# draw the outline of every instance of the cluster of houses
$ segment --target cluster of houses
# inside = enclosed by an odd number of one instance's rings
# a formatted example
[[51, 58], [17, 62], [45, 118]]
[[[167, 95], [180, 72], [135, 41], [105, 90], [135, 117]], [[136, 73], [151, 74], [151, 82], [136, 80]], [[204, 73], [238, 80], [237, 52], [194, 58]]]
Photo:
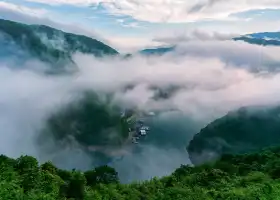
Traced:
[[144, 137], [148, 134], [146, 133], [151, 129], [147, 126], [143, 126], [145, 125], [141, 122], [143, 121], [137, 121], [135, 125], [134, 130], [133, 129], [132, 131], [130, 127], [130, 133], [132, 135], [131, 139], [132, 137], [132, 143], [133, 143], [137, 144], [139, 139], [142, 137]]
[[139, 117], [132, 111], [127, 111], [127, 114], [125, 111], [121, 114], [124, 116], [129, 116], [127, 119], [128, 124], [130, 125], [129, 132], [130, 138], [131, 136], [132, 143], [137, 144], [139, 139], [142, 137], [145, 137], [150, 129], [149, 127], [144, 125], [144, 123], [143, 119], [139, 119]]

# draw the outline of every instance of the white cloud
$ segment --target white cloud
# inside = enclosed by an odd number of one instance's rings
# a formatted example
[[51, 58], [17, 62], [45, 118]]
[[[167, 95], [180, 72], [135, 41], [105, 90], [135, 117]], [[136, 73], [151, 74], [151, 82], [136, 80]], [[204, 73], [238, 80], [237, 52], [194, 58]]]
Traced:
[[208, 32], [198, 29], [193, 29], [195, 30], [191, 30], [184, 33], [185, 32], [178, 33], [170, 31], [172, 33], [166, 33], [166, 36], [163, 36], [164, 34], [153, 39], [155, 41], [173, 45], [179, 44], [183, 42], [196, 41], [214, 41], [233, 40], [231, 39], [240, 35], [238, 34], [228, 33], [212, 32], [208, 31]]
[[[0, 1], [0, 9], [4, 9], [9, 10], [23, 14], [31, 16], [42, 17], [47, 15], [48, 13], [48, 11], [44, 9], [32, 9], [25, 6], [22, 6], [6, 2], [4, 2]], [[2, 15], [2, 11], [0, 14], [0, 18]]]
[[152, 38], [146, 37], [108, 37], [108, 44], [109, 44], [113, 47], [114, 47], [120, 51], [120, 53], [133, 53], [140, 50], [147, 48], [153, 47], [155, 46], [159, 46], [163, 44], [163, 42], [156, 41], [152, 41]]
[[[48, 10], [42, 9], [33, 9], [23, 6], [19, 6], [15, 4], [0, 1], [0, 18], [2, 18], [18, 22], [29, 24], [33, 24], [46, 25], [63, 31], [72, 33], [77, 34], [85, 35], [87, 36], [105, 43], [121, 52], [126, 53], [130, 53], [146, 47], [161, 44], [157, 42], [153, 42], [151, 38], [127, 37], [108, 36], [104, 33], [101, 33], [94, 29], [88, 28], [75, 23], [68, 23], [57, 21], [55, 21], [60, 19], [48, 18], [52, 16]], [[125, 26], [136, 26], [138, 25], [133, 23]], [[124, 20], [118, 20], [118, 23], [124, 23]]]
[[48, 18], [52, 16], [50, 11], [43, 9], [36, 9], [23, 6], [21, 6], [14, 4], [0, 1], [0, 18], [6, 19], [22, 23], [29, 24], [33, 24], [44, 25], [52, 27], [63, 31], [72, 33], [77, 34], [85, 35], [94, 39], [96, 39], [107, 44], [111, 44], [114, 49], [114, 43], [111, 42], [106, 36], [104, 37], [105, 34], [102, 34], [96, 30], [90, 29], [88, 28], [75, 23], [67, 23], [59, 21], [59, 19], [50, 18]]
[[[280, 52], [280, 48], [260, 47], [241, 42], [227, 41], [214, 42], [208, 41], [196, 41], [183, 44], [175, 54], [171, 54], [161, 57], [152, 58], [148, 59], [136, 58], [126, 61], [111, 61], [115, 64], [110, 67], [110, 61], [104, 61], [96, 63], [95, 78], [91, 78], [93, 84], [99, 87], [108, 88], [112, 82], [114, 90], [123, 85], [132, 82], [139, 83], [139, 87], [137, 87], [127, 95], [121, 94], [122, 97], [126, 97], [131, 100], [138, 100], [137, 105], [149, 108], [154, 105], [156, 107], [162, 105], [164, 107], [177, 108], [185, 111], [190, 114], [201, 113], [205, 114], [213, 109], [219, 109], [225, 112], [229, 109], [236, 108], [242, 104], [261, 103], [263, 99], [279, 101], [279, 98], [271, 98], [263, 94], [270, 90], [257, 90], [252, 88], [255, 84], [258, 86], [267, 81], [269, 82], [273, 79], [257, 78], [252, 74], [247, 72], [246, 69], [255, 69], [268, 63], [268, 61], [279, 63], [280, 59], [276, 55]], [[151, 93], [147, 87], [149, 85], [186, 85], [184, 86], [193, 85], [194, 89], [182, 89], [179, 94], [168, 102], [161, 102], [155, 103], [150, 99]], [[78, 58], [78, 63], [83, 62], [92, 63], [84, 57]], [[83, 81], [90, 79], [83, 77]], [[115, 66], [120, 66], [116, 70]], [[263, 59], [255, 59], [259, 57]], [[279, 76], [275, 74], [275, 78]], [[216, 98], [212, 99], [213, 95]], [[238, 92], [237, 95], [234, 91]]]
[[120, 25], [124, 27], [135, 28], [140, 28], [141, 27], [138, 22], [127, 22], [123, 19], [117, 19], [116, 22], [120, 24]]
[[[43, 24], [69, 32], [85, 35], [101, 41], [111, 46], [121, 52], [133, 52], [142, 49], [162, 45], [164, 42], [159, 40], [163, 39], [165, 40], [169, 39], [171, 43], [172, 38], [176, 38], [176, 40], [184, 40], [193, 38], [192, 30], [201, 29], [205, 32], [208, 31], [217, 36], [216, 31], [223, 32], [228, 32], [227, 35], [233, 35], [232, 32], [242, 34], [250, 32], [269, 31], [277, 31], [278, 29], [276, 25], [279, 21], [252, 20], [250, 21], [240, 20], [228, 21], [218, 24], [216, 23], [204, 25], [200, 25], [195, 23], [185, 28], [182, 25], [179, 32], [174, 34], [174, 28], [168, 26], [158, 29], [150, 29], [149, 34], [144, 34], [139, 37], [139, 35], [135, 36], [124, 37], [113, 35], [106, 35], [106, 33], [101, 33], [94, 29], [82, 26], [78, 24], [62, 21], [59, 17], [53, 18], [52, 11], [41, 9], [36, 9], [0, 1], [0, 17], [29, 24]], [[86, 1], [81, 0], [71, 1], [47, 1], [41, 0], [42, 2], [49, 3], [65, 4], [67, 3], [79, 6], [83, 5], [85, 6], [94, 2], [94, 0]], [[131, 28], [141, 28], [141, 24], [136, 22], [128, 23], [121, 19], [117, 19], [117, 23], [128, 28], [127, 31]], [[156, 12], [161, 12], [161, 7], [159, 6]], [[147, 7], [152, 8], [155, 4], [151, 4]], [[156, 36], [157, 40], [153, 40], [153, 35]], [[124, 2], [125, 1], [118, 1], [117, 4]], [[60, 16], [58, 11], [55, 15]], [[141, 3], [146, 3], [149, 1], [145, 1]], [[181, 31], [186, 28], [187, 31]], [[175, 34], [175, 37], [172, 36]], [[186, 32], [188, 33], [181, 33]]]
[[129, 23], [123, 23], [122, 26], [124, 27], [135, 28], [139, 28], [142, 26], [138, 25], [140, 24], [136, 22], [133, 22]]
[[[262, 53], [263, 61], [278, 62], [277, 66], [280, 67], [279, 60], [280, 47], [264, 47], [230, 41], [193, 41], [182, 44], [179, 49], [172, 54], [168, 54], [164, 56], [147, 58], [138, 56], [128, 59], [110, 58], [96, 59], [90, 56], [80, 55], [75, 55], [74, 59], [79, 67], [78, 74], [66, 76], [59, 75], [55, 76], [47, 76], [32, 70], [12, 70], [7, 65], [0, 63], [0, 77], [1, 81], [0, 88], [0, 124], [2, 128], [0, 132], [0, 151], [10, 156], [18, 156], [22, 154], [36, 155], [40, 160], [53, 159], [62, 166], [69, 168], [77, 167], [82, 168], [89, 168], [90, 158], [82, 153], [75, 154], [75, 149], [60, 151], [50, 154], [41, 151], [33, 142], [49, 113], [58, 110], [58, 106], [69, 102], [76, 93], [82, 89], [90, 89], [101, 93], [110, 91], [114, 93], [114, 102], [126, 105], [134, 104], [141, 109], [156, 109], [160, 110], [177, 109], [183, 113], [183, 117], [176, 114], [168, 117], [155, 126], [159, 131], [153, 131], [158, 137], [145, 146], [142, 154], [128, 157], [121, 163], [116, 164], [117, 170], [122, 170], [123, 176], [130, 180], [137, 178], [149, 178], [154, 175], [165, 175], [175, 169], [181, 163], [186, 163], [185, 150], [188, 141], [197, 130], [210, 120], [220, 117], [230, 110], [235, 109], [241, 106], [262, 104], [268, 105], [280, 102], [280, 73], [275, 73], [265, 77], [250, 72], [246, 70], [267, 64], [258, 59]], [[151, 98], [155, 92], [149, 86], [157, 86], [161, 88], [165, 88], [171, 85], [180, 86], [179, 90], [166, 100], [156, 100]], [[133, 83], [137, 86], [133, 90], [123, 91], [125, 85]], [[190, 119], [200, 124], [193, 131], [190, 127], [195, 123], [188, 123]], [[40, 64], [28, 63], [34, 67], [40, 68]], [[177, 160], [169, 165], [170, 157]], [[21, 69], [25, 69], [25, 65], [20, 65]], [[141, 163], [148, 163], [148, 168]], [[162, 164], [165, 167], [157, 167]]]
[[119, 14], [131, 16], [138, 20], [153, 22], [188, 22], [206, 19], [226, 19], [231, 14], [255, 9], [280, 8], [280, 4], [279, 0], [257, 0], [259, 1], [251, 0], [199, 0], [195, 1], [175, 0], [170, 1], [168, 0], [27, 0], [29, 1], [38, 2], [55, 5], [68, 4], [79, 6], [85, 6], [101, 4], [112, 14]]

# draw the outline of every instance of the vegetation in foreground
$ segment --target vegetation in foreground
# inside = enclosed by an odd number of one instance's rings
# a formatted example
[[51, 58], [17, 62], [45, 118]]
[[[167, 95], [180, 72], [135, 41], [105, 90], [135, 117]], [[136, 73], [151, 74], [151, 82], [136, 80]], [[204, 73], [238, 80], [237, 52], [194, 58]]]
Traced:
[[74, 170], [70, 171], [61, 170], [57, 168], [50, 162], [39, 165], [36, 159], [30, 156], [22, 156], [18, 159], [14, 159], [4, 156], [0, 156], [0, 199], [6, 200], [11, 199], [51, 200], [64, 199], [75, 199], [80, 200], [84, 199], [105, 200], [151, 200], [168, 199], [173, 200], [196, 199], [200, 200], [205, 199], [230, 199], [234, 200], [239, 199], [253, 200], [260, 199], [275, 200], [280, 199], [280, 147], [263, 150], [257, 153], [238, 155], [225, 155], [219, 160], [214, 163], [210, 163], [196, 167], [182, 166], [169, 176], [140, 183], [121, 184], [118, 179], [117, 173], [114, 169], [107, 166], [100, 167], [90, 171], [82, 172]]

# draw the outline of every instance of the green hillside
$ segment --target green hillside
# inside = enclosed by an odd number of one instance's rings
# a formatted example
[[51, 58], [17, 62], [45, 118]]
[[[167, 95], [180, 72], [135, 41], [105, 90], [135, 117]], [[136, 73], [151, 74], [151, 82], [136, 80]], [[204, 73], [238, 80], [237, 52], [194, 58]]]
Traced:
[[231, 112], [225, 116], [212, 122], [195, 135], [188, 147], [188, 152], [193, 163], [198, 164], [205, 162], [205, 161], [214, 159], [225, 153], [243, 153], [250, 152], [274, 145], [280, 145], [280, 107], [272, 107], [268, 108], [262, 107], [251, 107], [249, 108], [242, 108], [237, 111]]
[[81, 145], [86, 148], [94, 146], [103, 147], [109, 146], [110, 147], [119, 147], [125, 142], [129, 135], [128, 132], [128, 124], [125, 117], [122, 117], [118, 108], [110, 105], [108, 96], [104, 100], [92, 92], [84, 92], [82, 97], [60, 108], [47, 119], [46, 127], [42, 133], [47, 135], [52, 134], [56, 141], [65, 140], [71, 136]]
[[4, 155], [0, 156], [0, 199], [11, 199], [15, 200], [19, 199], [42, 200], [64, 200], [68, 199], [79, 200], [164, 200], [215, 200], [219, 199], [223, 200], [227, 199], [234, 200], [254, 200], [258, 199], [269, 200], [276, 200], [280, 198], [280, 148], [271, 148], [253, 154], [239, 155], [224, 155], [221, 159], [216, 162], [196, 167], [182, 166], [170, 175], [162, 178], [155, 178], [149, 181], [127, 184], [121, 184], [118, 178], [118, 174], [114, 169], [107, 166], [99, 167], [89, 171], [83, 172], [74, 170], [68, 171], [56, 168], [53, 164], [49, 162], [39, 165], [36, 159], [30, 156], [22, 156], [16, 159], [9, 158]]
[[112, 48], [106, 45], [101, 42], [91, 38], [85, 36], [68, 33], [47, 26], [39, 25], [28, 25], [7, 20], [0, 19], [0, 33], [4, 34], [5, 38], [11, 42], [17, 44], [22, 50], [27, 52], [31, 55], [44, 61], [52, 63], [62, 62], [67, 62], [72, 61], [71, 55], [76, 52], [88, 53], [98, 57], [102, 56], [111, 55], [115, 55], [119, 53]]

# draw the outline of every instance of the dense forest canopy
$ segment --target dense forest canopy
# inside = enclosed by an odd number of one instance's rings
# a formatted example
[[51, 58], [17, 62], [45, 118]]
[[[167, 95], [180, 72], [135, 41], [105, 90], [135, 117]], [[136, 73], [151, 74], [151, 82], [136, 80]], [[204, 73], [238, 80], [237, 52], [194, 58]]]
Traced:
[[72, 54], [78, 52], [89, 54], [91, 54], [96, 57], [116, 55], [119, 53], [114, 49], [97, 40], [82, 35], [78, 35], [61, 31], [47, 26], [41, 25], [29, 25], [11, 21], [2, 19], [0, 19], [0, 32], [4, 37], [0, 38], [18, 45], [21, 49], [35, 58], [53, 65], [61, 66], [73, 63]]
[[74, 199], [81, 200], [85, 199], [132, 200], [144, 200], [162, 199], [171, 200], [178, 199], [182, 200], [221, 199], [238, 199], [243, 200], [268, 199], [275, 200], [279, 198], [280, 194], [280, 164], [279, 160], [280, 156], [280, 147], [275, 147], [250, 154], [236, 155], [223, 155], [218, 161], [194, 167], [183, 165], [176, 170], [171, 175], [161, 178], [155, 178], [151, 180], [143, 182], [137, 182], [129, 184], [121, 184], [118, 178], [118, 174], [113, 168], [106, 166], [99, 167], [85, 172], [78, 171], [74, 169], [70, 171], [59, 169], [49, 162], [39, 165], [36, 159], [30, 156], [22, 156], [16, 159], [10, 158], [4, 155], [0, 155], [0, 195], [1, 199], [28, 199], [33, 200], [37, 199], [56, 200]]
[[194, 137], [188, 146], [188, 151], [191, 159], [194, 164], [199, 164], [209, 160], [214, 159], [225, 153], [243, 153], [255, 151], [267, 147], [280, 144], [280, 106], [275, 107], [248, 107], [240, 108], [239, 110], [230, 112], [225, 116], [211, 123], [204, 128], [197, 134]]
[[121, 145], [124, 140], [128, 137], [128, 124], [125, 118], [121, 116], [121, 110], [115, 107], [108, 102], [104, 100], [104, 101], [96, 94], [92, 92], [85, 92], [82, 97], [73, 102], [63, 106], [60, 110], [58, 110], [52, 115], [48, 118], [47, 125], [46, 129], [58, 140], [65, 139], [68, 135], [74, 136], [77, 141], [84, 145], [90, 146], [91, 145]]
[[[50, 138], [55, 142], [56, 146], [65, 149], [74, 145], [78, 145], [77, 147], [92, 157], [96, 164], [100, 163], [105, 164], [114, 158], [114, 156], [109, 156], [114, 152], [122, 149], [127, 143], [131, 144], [129, 137], [129, 125], [127, 121], [128, 116], [121, 116], [122, 109], [111, 103], [110, 95], [99, 95], [91, 91], [84, 91], [69, 103], [58, 107], [54, 112], [49, 115], [42, 130], [36, 140], [40, 149], [46, 152], [45, 147], [46, 141]], [[51, 149], [46, 151], [52, 151]]]

